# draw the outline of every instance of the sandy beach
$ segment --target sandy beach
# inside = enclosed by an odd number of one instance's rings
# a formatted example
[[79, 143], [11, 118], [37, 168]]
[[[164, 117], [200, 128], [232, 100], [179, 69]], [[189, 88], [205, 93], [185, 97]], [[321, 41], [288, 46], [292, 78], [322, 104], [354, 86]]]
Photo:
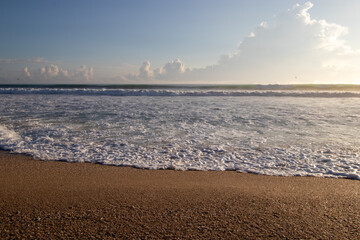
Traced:
[[72, 163], [35, 160], [27, 156], [0, 151], [0, 239], [24, 238], [33, 239], [55, 238], [178, 239], [197, 239], [201, 238], [224, 239], [288, 238], [295, 239], [356, 239], [360, 237], [360, 182], [355, 180], [306, 177], [283, 177], [265, 176], [232, 172], [215, 172], [159, 170], [145, 170], [126, 167], [107, 166], [87, 163]]

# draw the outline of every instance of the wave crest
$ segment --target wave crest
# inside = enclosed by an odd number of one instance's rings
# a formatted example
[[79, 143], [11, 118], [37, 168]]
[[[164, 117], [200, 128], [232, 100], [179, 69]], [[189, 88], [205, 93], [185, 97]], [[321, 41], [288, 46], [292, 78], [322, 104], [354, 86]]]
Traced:
[[8, 88], [0, 88], [0, 94], [59, 94], [66, 95], [107, 96], [185, 96], [204, 97], [208, 96], [219, 97], [225, 96], [238, 97], [252, 96], [271, 97], [310, 97], [317, 98], [315, 97], [328, 98], [360, 98], [360, 92], [344, 91], [310, 91], [288, 90], [223, 90], [187, 89], [120, 89], [98, 88], [15, 88], [12, 87]]

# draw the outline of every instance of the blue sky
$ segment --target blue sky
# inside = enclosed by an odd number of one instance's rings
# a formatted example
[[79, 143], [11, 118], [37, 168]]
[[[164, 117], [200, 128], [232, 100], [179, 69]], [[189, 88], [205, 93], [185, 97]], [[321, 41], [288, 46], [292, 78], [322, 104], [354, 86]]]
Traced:
[[[285, 76], [275, 72], [269, 72], [269, 63], [273, 62], [281, 67], [275, 69], [280, 72], [284, 69], [293, 69], [294, 75], [304, 74], [304, 78], [298, 78], [305, 83], [358, 83], [358, 70], [353, 68], [340, 73], [347, 79], [340, 77], [339, 69], [345, 66], [356, 65], [358, 60], [356, 51], [360, 48], [360, 18], [356, 11], [360, 6], [359, 1], [314, 0], [307, 10], [313, 20], [319, 21], [323, 19], [327, 23], [339, 26], [335, 31], [341, 32], [341, 27], [347, 30], [337, 37], [353, 52], [351, 57], [341, 58], [342, 52], [331, 50], [332, 55], [327, 53], [313, 58], [318, 60], [319, 67], [330, 66], [338, 71], [331, 76], [317, 72], [305, 66], [296, 68], [285, 65], [295, 59], [301, 59], [306, 66], [307, 58], [314, 59], [309, 55], [286, 54], [281, 60], [277, 59], [279, 52], [293, 52], [286, 48], [279, 50], [276, 45], [267, 47], [275, 59], [255, 52], [271, 42], [273, 35], [258, 30], [263, 39], [245, 40], [263, 22], [267, 22], [268, 31], [284, 34], [284, 40], [297, 27], [303, 28], [297, 23], [281, 32], [275, 30], [281, 25], [278, 16], [285, 14], [296, 16], [301, 9], [288, 12], [296, 3], [303, 7], [307, 1], [277, 0], [273, 1], [259, 0], [248, 1], [234, 0], [195, 0], [174, 1], [168, 0], [90, 1], [66, 1], [36, 0], [32, 1], [2, 0], [0, 6], [0, 83], [165, 83], [239, 83], [292, 83], [291, 73]], [[244, 64], [245, 59], [224, 64], [223, 57], [233, 56], [235, 60], [241, 57], [238, 49], [249, 54], [242, 57], [254, 62], [254, 65]], [[304, 35], [311, 32], [312, 36], [317, 36], [321, 31], [313, 25]], [[316, 45], [298, 42], [299, 48], [306, 52], [306, 46], [312, 47]], [[263, 69], [264, 76], [254, 74]], [[327, 24], [324, 28], [328, 29], [333, 28]], [[297, 45], [290, 44], [293, 50]], [[302, 61], [295, 64], [302, 66]], [[324, 68], [323, 73], [330, 70]], [[264, 75], [272, 77], [265, 79]]]

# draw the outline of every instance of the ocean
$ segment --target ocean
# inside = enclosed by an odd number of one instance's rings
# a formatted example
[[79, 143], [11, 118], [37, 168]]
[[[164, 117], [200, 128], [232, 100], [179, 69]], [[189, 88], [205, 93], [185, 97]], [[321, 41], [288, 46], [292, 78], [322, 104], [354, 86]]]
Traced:
[[281, 85], [259, 86], [254, 85], [242, 86], [170, 86], [148, 85], [99, 86], [66, 85], [62, 86], [0, 86], [0, 148], [17, 153], [24, 153], [43, 160], [58, 160], [72, 162], [89, 162], [109, 165], [126, 166], [148, 169], [157, 169], [235, 171], [269, 175], [292, 176], [310, 176], [360, 179], [360, 93], [356, 87], [340, 86], [335, 90], [325, 86], [303, 86]]

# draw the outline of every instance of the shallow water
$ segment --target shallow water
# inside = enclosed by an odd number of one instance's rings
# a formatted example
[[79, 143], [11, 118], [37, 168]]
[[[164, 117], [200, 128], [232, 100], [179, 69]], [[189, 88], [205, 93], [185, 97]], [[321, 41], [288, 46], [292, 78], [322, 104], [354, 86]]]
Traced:
[[216, 90], [191, 90], [175, 89], [171, 90], [81, 89], [54, 90], [42, 89], [33, 90], [12, 88], [11, 92], [0, 90], [0, 144], [1, 148], [32, 155], [45, 160], [64, 160], [74, 162], [95, 162], [105, 164], [155, 169], [173, 168], [181, 170], [193, 169], [200, 170], [232, 170], [271, 175], [287, 175], [338, 177], [360, 179], [360, 141], [358, 137], [360, 130], [360, 98], [344, 93], [329, 92], [325, 93], [291, 92], [259, 92]]

